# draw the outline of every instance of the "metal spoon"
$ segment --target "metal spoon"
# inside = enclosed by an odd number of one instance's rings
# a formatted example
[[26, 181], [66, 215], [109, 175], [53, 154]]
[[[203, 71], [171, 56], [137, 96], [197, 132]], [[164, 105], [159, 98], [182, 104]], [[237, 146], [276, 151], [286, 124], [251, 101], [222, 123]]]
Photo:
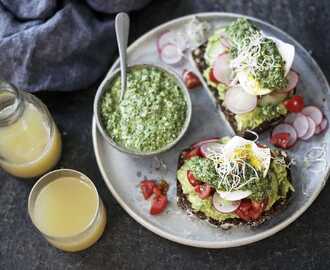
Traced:
[[115, 19], [115, 29], [119, 54], [120, 61], [121, 77], [121, 89], [120, 100], [122, 100], [124, 96], [126, 90], [127, 78], [126, 70], [127, 64], [126, 56], [127, 51], [127, 47], [129, 32], [129, 21], [130, 23], [129, 17], [127, 14], [122, 12], [122, 13], [117, 14], [117, 15]]

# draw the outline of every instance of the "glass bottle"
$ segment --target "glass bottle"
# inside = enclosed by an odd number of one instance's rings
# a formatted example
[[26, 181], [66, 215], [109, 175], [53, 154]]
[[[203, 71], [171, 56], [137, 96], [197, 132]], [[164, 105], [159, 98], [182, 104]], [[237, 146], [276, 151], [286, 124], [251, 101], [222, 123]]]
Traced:
[[55, 123], [46, 106], [37, 98], [31, 94], [19, 90], [6, 82], [0, 81], [0, 168], [15, 176], [25, 178], [30, 178], [42, 175], [54, 167], [60, 159], [62, 146], [61, 140], [61, 136]]

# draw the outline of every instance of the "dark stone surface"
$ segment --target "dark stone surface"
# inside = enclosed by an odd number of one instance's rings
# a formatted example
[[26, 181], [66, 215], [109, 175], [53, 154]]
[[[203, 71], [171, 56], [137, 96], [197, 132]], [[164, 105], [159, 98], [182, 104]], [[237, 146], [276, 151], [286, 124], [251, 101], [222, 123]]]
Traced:
[[[170, 269], [254, 269], [330, 269], [330, 219], [329, 215], [330, 195], [330, 188], [328, 184], [313, 205], [295, 223], [276, 235], [260, 242], [243, 247], [221, 250], [209, 250], [186, 247], [161, 238], [139, 225], [122, 210], [105, 186], [96, 164], [92, 146], [91, 130], [92, 104], [95, 92], [86, 90], [73, 93], [42, 93], [37, 95], [47, 104], [64, 136], [64, 153], [59, 166], [78, 169], [90, 176], [96, 184], [107, 206], [109, 221], [105, 234], [97, 244], [86, 251], [74, 254], [63, 253], [50, 246], [34, 229], [27, 215], [27, 197], [32, 184], [19, 181], [1, 172], [0, 177], [0, 270], [53, 269]], [[330, 45], [329, 24], [330, 2], [326, 0], [291, 0], [271, 1], [261, 0], [247, 1], [177, 0], [154, 1], [145, 10], [132, 14], [133, 29], [132, 40], [161, 23], [180, 16], [199, 11], [228, 11], [252, 15], [265, 20], [285, 30], [311, 51], [325, 73], [330, 79], [330, 66], [326, 64], [330, 57]]]

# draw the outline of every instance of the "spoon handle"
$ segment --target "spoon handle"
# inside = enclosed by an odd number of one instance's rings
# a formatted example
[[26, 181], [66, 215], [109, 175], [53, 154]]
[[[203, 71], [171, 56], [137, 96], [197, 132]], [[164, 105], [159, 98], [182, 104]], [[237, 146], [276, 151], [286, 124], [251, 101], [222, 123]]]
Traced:
[[117, 15], [115, 19], [115, 28], [117, 40], [117, 45], [118, 45], [120, 61], [121, 75], [121, 91], [120, 100], [122, 100], [124, 96], [126, 88], [127, 78], [126, 70], [127, 64], [126, 55], [127, 47], [129, 32], [129, 16], [125, 13], [122, 12], [118, 14]]

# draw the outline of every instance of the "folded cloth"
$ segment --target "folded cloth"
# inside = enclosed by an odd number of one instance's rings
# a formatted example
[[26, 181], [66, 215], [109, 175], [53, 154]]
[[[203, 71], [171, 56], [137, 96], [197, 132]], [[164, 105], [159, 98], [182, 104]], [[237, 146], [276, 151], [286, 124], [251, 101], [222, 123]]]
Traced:
[[[0, 0], [0, 77], [21, 89], [31, 92], [43, 90], [56, 91], [70, 91], [88, 88], [97, 82], [106, 72], [117, 49], [114, 28], [114, 15], [105, 15], [104, 13], [123, 11], [127, 12], [140, 8], [151, 0], [102, 0], [87, 0], [88, 4], [83, 1], [67, 1], [45, 0], [36, 1], [26, 0]], [[103, 14], [99, 14], [95, 9], [102, 10], [103, 3]]]

